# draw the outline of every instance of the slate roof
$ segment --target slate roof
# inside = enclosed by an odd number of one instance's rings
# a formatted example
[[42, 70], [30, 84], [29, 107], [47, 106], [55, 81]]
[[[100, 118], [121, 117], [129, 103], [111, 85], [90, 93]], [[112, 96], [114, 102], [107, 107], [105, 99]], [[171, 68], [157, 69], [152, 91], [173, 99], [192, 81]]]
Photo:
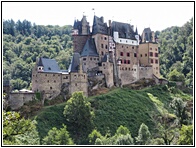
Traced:
[[119, 38], [124, 38], [129, 39], [136, 40], [135, 36], [136, 34], [132, 28], [130, 24], [126, 23], [124, 23], [113, 21], [112, 24], [112, 32], [116, 31], [117, 32], [119, 33]]
[[80, 54], [78, 53], [74, 53], [72, 58], [71, 63], [69, 67], [68, 72], [78, 72], [80, 63]]
[[82, 32], [82, 22], [77, 20], [77, 22], [75, 19], [73, 27], [74, 29], [78, 29], [78, 34], [81, 34]]
[[107, 55], [105, 54], [101, 61], [102, 62], [107, 62]]
[[147, 41], [151, 42], [152, 40], [151, 35], [152, 37], [151, 29], [149, 28], [145, 28], [143, 32], [145, 41]]
[[93, 56], [97, 57], [100, 55], [98, 55], [96, 47], [95, 42], [93, 38], [89, 38], [89, 40], [88, 38], [83, 48], [81, 55], [81, 57], [89, 56]]
[[93, 25], [92, 31], [92, 35], [99, 33], [107, 35], [108, 34], [108, 30], [107, 23], [104, 23], [103, 17], [100, 17], [100, 18], [96, 16], [94, 16]]
[[81, 35], [82, 33], [82, 24], [86, 22], [88, 25], [84, 27], [87, 27], [87, 33], [90, 34], [90, 28], [89, 24], [86, 19], [86, 16], [82, 16], [84, 17], [80, 20], [82, 21], [75, 20], [74, 22], [73, 29], [78, 29], [78, 34]]
[[58, 64], [55, 59], [49, 59], [43, 58], [39, 58], [38, 65], [39, 66], [43, 66], [44, 73], [45, 72], [60, 72], [60, 68], [59, 68]]

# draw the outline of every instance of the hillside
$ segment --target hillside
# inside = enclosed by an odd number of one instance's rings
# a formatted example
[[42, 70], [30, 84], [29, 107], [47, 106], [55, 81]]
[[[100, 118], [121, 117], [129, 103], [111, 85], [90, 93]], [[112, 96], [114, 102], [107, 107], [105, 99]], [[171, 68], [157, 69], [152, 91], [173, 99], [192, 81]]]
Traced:
[[[96, 96], [94, 97], [88, 98], [94, 111], [95, 116], [94, 121], [95, 128], [100, 131], [103, 136], [106, 132], [110, 131], [111, 135], [115, 133], [117, 128], [121, 125], [128, 127], [131, 133], [135, 137], [138, 133], [139, 127], [141, 123], [145, 123], [149, 128], [150, 132], [154, 133], [155, 127], [152, 117], [155, 115], [160, 115], [162, 111], [168, 111], [172, 117], [173, 111], [169, 108], [169, 104], [172, 100], [173, 96], [177, 95], [169, 92], [166, 86], [154, 86], [154, 87], [142, 89], [143, 90], [131, 90], [127, 88], [118, 88], [111, 91], [105, 94]], [[41, 138], [43, 138], [52, 127], [60, 128], [62, 125], [62, 123], [66, 124], [65, 118], [63, 116], [63, 112], [65, 103], [60, 104], [43, 108], [40, 113], [36, 116], [37, 124], [38, 131]], [[191, 100], [192, 97], [183, 93], [178, 89], [178, 95], [185, 100]], [[161, 101], [162, 105], [155, 103]], [[69, 131], [70, 133], [73, 131]]]

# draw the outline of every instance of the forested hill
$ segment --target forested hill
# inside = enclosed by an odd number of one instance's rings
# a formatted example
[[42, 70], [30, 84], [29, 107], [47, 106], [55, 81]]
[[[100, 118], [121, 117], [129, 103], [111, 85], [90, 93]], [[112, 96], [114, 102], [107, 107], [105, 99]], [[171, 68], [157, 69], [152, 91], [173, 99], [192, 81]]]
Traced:
[[173, 26], [161, 31], [162, 32], [155, 32], [158, 36], [159, 40], [160, 58], [160, 71], [162, 76], [172, 80], [177, 80], [184, 81], [187, 86], [192, 86], [193, 84], [193, 18], [190, 19], [190, 20], [181, 27]]
[[[27, 88], [31, 89], [31, 72], [36, 60], [36, 58], [40, 57], [53, 58], [57, 60], [61, 69], [67, 69], [70, 61], [71, 56], [73, 52], [71, 33], [72, 25], [66, 25], [62, 27], [58, 26], [52, 26], [50, 25], [46, 26], [33, 24], [29, 21], [26, 20], [14, 22], [13, 20], [4, 20], [3, 23], [3, 80], [10, 80], [13, 89], [18, 89]], [[181, 27], [170, 27], [160, 32], [156, 31], [156, 35], [159, 37], [160, 59], [161, 75], [171, 80], [180, 80], [184, 81], [187, 86], [191, 86], [193, 78], [193, 18]]]
[[72, 40], [70, 35], [72, 27], [71, 25], [66, 25], [62, 27], [49, 25], [47, 26], [32, 24], [28, 20], [14, 22], [13, 20], [4, 20], [3, 23], [3, 80], [10, 80], [13, 89], [31, 88], [31, 72], [37, 57], [53, 58], [57, 60], [61, 69], [67, 69], [69, 65], [71, 55], [73, 51], [72, 44]]

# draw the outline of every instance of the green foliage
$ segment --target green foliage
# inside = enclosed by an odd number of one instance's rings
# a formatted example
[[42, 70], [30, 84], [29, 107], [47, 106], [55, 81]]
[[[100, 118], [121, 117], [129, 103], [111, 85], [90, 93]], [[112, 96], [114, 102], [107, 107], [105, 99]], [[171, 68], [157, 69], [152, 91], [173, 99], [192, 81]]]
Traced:
[[40, 141], [37, 130], [36, 129], [36, 123], [34, 120], [33, 122], [30, 120], [26, 120], [23, 118], [21, 118], [19, 113], [15, 112], [3, 112], [3, 141], [4, 145], [8, 144], [15, 145], [39, 145], [39, 141]]
[[121, 135], [117, 138], [116, 143], [116, 145], [133, 145], [134, 144], [133, 139], [130, 134], [126, 134], [128, 135]]
[[189, 126], [183, 125], [182, 126], [180, 131], [180, 135], [179, 139], [178, 144], [183, 145], [193, 145], [193, 125], [187, 125]]
[[49, 131], [47, 136], [45, 137], [44, 138], [42, 144], [45, 145], [73, 145], [73, 142], [69, 135], [69, 134], [65, 125], [62, 126], [64, 127], [59, 129], [59, 130], [55, 127], [54, 127], [50, 130]]
[[39, 135], [41, 140], [47, 135], [48, 131], [54, 127], [59, 128], [57, 129], [62, 128], [62, 124], [68, 125], [66, 123], [66, 121], [63, 115], [63, 114], [65, 103], [62, 103], [62, 104], [51, 106], [43, 108], [35, 118], [36, 118], [37, 124], [37, 129], [39, 133]]
[[70, 34], [71, 32], [72, 26], [68, 25], [60, 27], [58, 26], [45, 26], [33, 24], [27, 20], [14, 22], [13, 20], [4, 20], [3, 23], [3, 80], [10, 80], [13, 89], [19, 90], [25, 88], [30, 88], [31, 77], [32, 73], [31, 72], [38, 57], [52, 58], [56, 59], [61, 69], [67, 69], [70, 63], [72, 52], [73, 52], [72, 41]]
[[185, 80], [185, 76], [181, 73], [179, 72], [175, 69], [169, 73], [168, 78], [170, 81], [176, 81], [183, 82], [183, 84]]
[[[144, 123], [148, 126], [149, 130], [154, 138], [161, 138], [153, 143], [157, 143], [162, 141], [164, 136], [167, 137], [168, 141], [172, 139], [175, 132], [173, 132], [173, 128], [168, 125], [159, 121], [174, 121], [176, 117], [171, 114], [174, 110], [170, 108], [170, 104], [172, 101], [175, 94], [173, 94], [166, 89], [165, 90], [165, 86], [155, 86], [153, 87], [147, 88], [140, 90], [133, 90], [122, 88], [115, 89], [111, 91], [106, 94], [92, 97], [88, 98], [94, 111], [94, 116], [93, 120], [95, 132], [92, 133], [93, 129], [88, 133], [92, 135], [86, 138], [88, 144], [100, 144], [109, 145], [114, 144], [117, 138], [116, 133], [119, 126], [122, 125], [128, 128], [132, 136], [134, 137], [138, 136], [138, 131], [142, 123]], [[61, 128], [63, 123], [66, 125], [72, 139], [75, 140], [73, 136], [75, 131], [69, 130], [69, 126], [73, 128], [68, 122], [65, 118], [63, 114], [65, 103], [56, 105], [45, 107], [43, 109], [37, 116], [36, 120], [38, 124], [37, 123], [37, 127], [41, 139], [47, 135], [48, 131], [54, 127]], [[159, 107], [159, 103], [162, 110], [167, 110], [168, 114], [165, 115], [160, 119], [155, 122], [153, 116], [161, 115], [157, 108], [157, 104]], [[182, 93], [180, 90], [179, 97], [184, 99], [182, 100], [191, 100], [192, 96]], [[155, 100], [155, 102], [149, 97], [148, 93], [150, 93]], [[163, 128], [157, 127], [160, 122]], [[104, 135], [106, 136], [100, 136], [100, 134]], [[77, 109], [74, 110], [77, 111]]]
[[130, 134], [130, 132], [128, 128], [121, 125], [117, 130], [116, 133], [118, 135], [125, 135]]
[[77, 92], [73, 93], [71, 98], [67, 101], [63, 113], [67, 122], [68, 129], [72, 135], [73, 138], [76, 144], [87, 144], [88, 142], [87, 140], [88, 136], [92, 130], [93, 128], [92, 118], [93, 118], [91, 111], [91, 105], [84, 96], [82, 92]]
[[[192, 75], [193, 69], [193, 18], [190, 19], [190, 20], [181, 27], [174, 26], [172, 27], [167, 28], [156, 34], [159, 34], [158, 39], [159, 37], [160, 55], [160, 71], [162, 76], [172, 79], [177, 79], [184, 80], [185, 78], [185, 82], [186, 86], [192, 86], [193, 84], [193, 73]], [[175, 76], [169, 77], [168, 73], [170, 73], [175, 70], [180, 73], [180, 77], [176, 78]]]
[[35, 94], [36, 96], [36, 100], [37, 98], [40, 102], [41, 100], [41, 92], [36, 92]]
[[138, 133], [138, 136], [136, 138], [136, 143], [140, 145], [144, 145], [149, 144], [151, 138], [151, 134], [148, 128], [148, 126], [146, 126], [143, 122], [140, 126]]
[[179, 123], [180, 125], [184, 124], [187, 125], [188, 123], [188, 115], [186, 109], [186, 103], [184, 102], [183, 101], [181, 98], [174, 98], [170, 104], [170, 106], [174, 111], [175, 115], [178, 117]]
[[[100, 132], [94, 129], [89, 135], [88, 137], [89, 141], [89, 144], [93, 144], [91, 145], [95, 144], [95, 142], [97, 139], [98, 137], [99, 139], [103, 137], [102, 136]], [[96, 141], [98, 142], [101, 140]], [[98, 145], [100, 145], [99, 143]]]

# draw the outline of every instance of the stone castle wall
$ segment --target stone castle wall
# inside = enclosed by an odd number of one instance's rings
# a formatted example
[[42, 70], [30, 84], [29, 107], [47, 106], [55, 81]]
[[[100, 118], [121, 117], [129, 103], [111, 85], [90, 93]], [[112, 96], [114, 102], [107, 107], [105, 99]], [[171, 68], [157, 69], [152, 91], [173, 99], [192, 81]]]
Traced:
[[23, 92], [25, 93], [21, 92], [16, 92], [18, 93], [10, 93], [9, 100], [8, 98], [9, 104], [12, 110], [15, 110], [23, 106], [24, 104], [25, 103], [26, 103], [35, 99], [35, 93], [31, 93]]

